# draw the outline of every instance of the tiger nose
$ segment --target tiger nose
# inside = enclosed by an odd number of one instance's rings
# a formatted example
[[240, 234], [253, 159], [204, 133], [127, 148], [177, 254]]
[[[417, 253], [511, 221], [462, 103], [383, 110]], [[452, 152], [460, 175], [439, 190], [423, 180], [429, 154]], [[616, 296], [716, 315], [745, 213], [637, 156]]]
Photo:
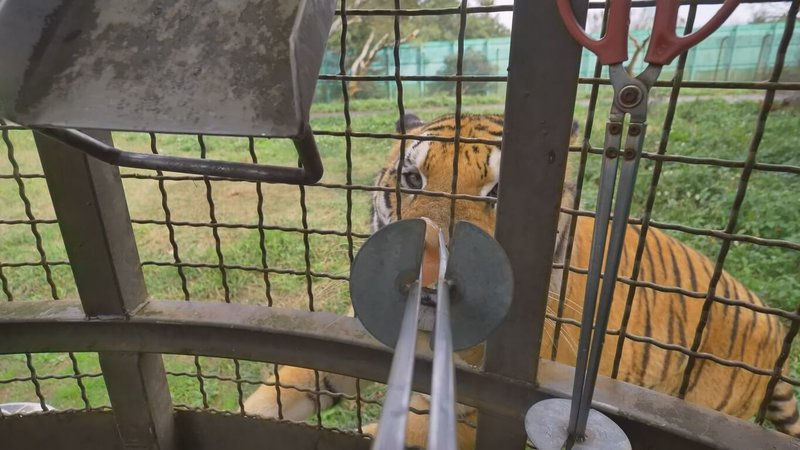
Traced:
[[422, 269], [422, 285], [425, 287], [430, 287], [435, 284], [438, 278], [439, 266], [440, 259], [439, 254], [439, 234], [440, 228], [430, 219], [426, 217], [422, 217], [426, 224]]

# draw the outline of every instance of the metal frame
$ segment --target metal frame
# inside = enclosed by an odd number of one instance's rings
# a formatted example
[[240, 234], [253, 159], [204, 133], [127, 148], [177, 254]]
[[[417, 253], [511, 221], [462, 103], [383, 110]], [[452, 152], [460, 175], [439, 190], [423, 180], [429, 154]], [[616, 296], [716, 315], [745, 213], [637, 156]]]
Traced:
[[[118, 188], [119, 178], [103, 164], [96, 161], [85, 169], [97, 176], [104, 174], [95, 186], [111, 187], [109, 197], [91, 205], [74, 205], [92, 214], [68, 220], [87, 220], [92, 217], [102, 236], [120, 236], [121, 241], [109, 240], [101, 252], [70, 257], [75, 269], [81, 259], [106, 254], [110, 261], [107, 271], [122, 274], [99, 294], [97, 308], [110, 307], [104, 303], [114, 298], [117, 303], [111, 310], [112, 317], [99, 317], [88, 320], [76, 302], [49, 302], [0, 304], [0, 329], [12, 339], [0, 341], [0, 353], [83, 350], [104, 352], [104, 372], [111, 390], [121, 382], [156, 392], [163, 386], [159, 364], [142, 364], [138, 352], [159, 352], [229, 357], [282, 363], [328, 370], [378, 380], [386, 380], [391, 354], [379, 346], [352, 320], [333, 316], [256, 308], [240, 305], [224, 306], [192, 303], [144, 302], [144, 297], [120, 286], [140, 278], [109, 245], [132, 240], [129, 228], [120, 223], [128, 220], [124, 197]], [[520, 151], [517, 171], [504, 156], [504, 180], [524, 177], [525, 185], [530, 185], [532, 173], [540, 173], [538, 190], [502, 191], [498, 214], [497, 239], [506, 244], [515, 267], [522, 262], [533, 268], [517, 288], [513, 316], [489, 343], [485, 373], [462, 367], [456, 368], [458, 400], [480, 408], [478, 439], [481, 448], [519, 446], [524, 442], [523, 413], [533, 401], [550, 396], [569, 396], [572, 369], [542, 360], [537, 367], [535, 356], [503, 353], [506, 342], [524, 341], [526, 349], [539, 350], [528, 338], [539, 339], [541, 325], [532, 329], [530, 320], [516, 319], [521, 314], [534, 314], [538, 321], [544, 321], [543, 305], [535, 301], [543, 295], [551, 268], [552, 236], [523, 236], [519, 220], [531, 204], [546, 205], [545, 212], [527, 220], [553, 230], [558, 212], [565, 155], [560, 152], [565, 147], [572, 110], [568, 107], [554, 112], [552, 105], [562, 105], [564, 99], [574, 98], [574, 84], [563, 76], [548, 86], [542, 83], [547, 75], [525, 60], [530, 47], [516, 45], [511, 54], [524, 54], [519, 65], [513, 65], [509, 88], [508, 118], [504, 154], [510, 156], [523, 149], [520, 143], [535, 141], [542, 156], [550, 163], [521, 170], [522, 164], [529, 164]], [[405, 189], [389, 189], [353, 184], [351, 152], [354, 138], [454, 140], [450, 138], [422, 137], [405, 133], [366, 133], [352, 130], [347, 96], [345, 92], [346, 129], [317, 131], [316, 135], [340, 137], [346, 141], [347, 184], [315, 183], [316, 187], [347, 190], [348, 225], [345, 231], [310, 228], [305, 220], [302, 227], [264, 225], [261, 184], [256, 182], [259, 198], [259, 224], [218, 223], [212, 212], [210, 222], [172, 221], [163, 184], [167, 181], [205, 181], [211, 200], [209, 177], [124, 173], [121, 178], [157, 181], [162, 189], [165, 217], [161, 220], [135, 218], [127, 223], [165, 225], [173, 236], [175, 227], [205, 227], [214, 231], [219, 264], [203, 264], [182, 261], [173, 241], [173, 261], [141, 261], [142, 265], [175, 267], [180, 271], [191, 266], [219, 270], [225, 280], [225, 270], [245, 270], [263, 274], [270, 303], [268, 274], [287, 273], [305, 277], [310, 291], [313, 276], [345, 281], [347, 276], [313, 271], [309, 263], [308, 236], [313, 235], [334, 235], [346, 237], [351, 261], [353, 256], [353, 239], [367, 236], [354, 231], [351, 223], [352, 191], [379, 192], [402, 192], [484, 202], [494, 201], [483, 197]], [[653, 434], [660, 436], [657, 445], [663, 448], [714, 448], [751, 447], [798, 448], [797, 443], [748, 423], [653, 392], [600, 377], [594, 406], [618, 420], [634, 443], [654, 444]], [[32, 430], [42, 431], [47, 424], [64, 420], [70, 427], [86, 425], [90, 434], [110, 425], [108, 413], [63, 414], [59, 413], [18, 418], [0, 417], [0, 433], [4, 436], [22, 436]], [[261, 265], [247, 266], [225, 263], [217, 230], [221, 228], [260, 229], [263, 259]], [[263, 231], [272, 229], [301, 234], [305, 237], [306, 268], [281, 268], [267, 265]], [[668, 128], [657, 152], [644, 153], [643, 158], [658, 162], [677, 162], [796, 174], [800, 174], [800, 168], [792, 165], [700, 158], [664, 154], [669, 132]], [[800, 83], [779, 82], [774, 75], [769, 82], [707, 82], [683, 81], [681, 76], [656, 83], [656, 87], [673, 87], [669, 107], [673, 115], [680, 87], [763, 89], [767, 100], [771, 100], [775, 89], [800, 91]], [[545, 2], [518, 2], [516, 9], [520, 20], [535, 10], [538, 27], [515, 27], [515, 39], [522, 43], [550, 28], [548, 39], [563, 34], [564, 55], [570, 55], [572, 42], [562, 30], [555, 30], [558, 19], [545, 20], [550, 5]], [[631, 219], [629, 223], [720, 238], [728, 242], [744, 242], [800, 250], [798, 243], [756, 237], [730, 231], [707, 230], [650, 220], [649, 215], [641, 219]], [[398, 9], [339, 11], [343, 18], [343, 36], [346, 32], [346, 16], [379, 15], [401, 17], [413, 15], [459, 14], [508, 11], [510, 6], [496, 6], [407, 11]], [[507, 77], [445, 76], [399, 76], [379, 77], [346, 75], [342, 58], [339, 75], [323, 75], [319, 79], [340, 81], [344, 90], [348, 81], [393, 81], [444, 80], [461, 82], [478, 81], [505, 81]], [[163, 405], [152, 412], [140, 404], [128, 404], [133, 416], [117, 416], [126, 437], [142, 434], [157, 446], [163, 434], [151, 435], [136, 426], [138, 418], [155, 423], [164, 418], [167, 408]], [[174, 433], [182, 437], [187, 433], [216, 433], [201, 426], [186, 428], [186, 423], [204, 424], [210, 414], [178, 411], [175, 415]], [[750, 308], [757, 312], [778, 315], [794, 322], [787, 336], [782, 357], [788, 356], [789, 345], [798, 331], [800, 313], [768, 308]], [[428, 393], [431, 368], [430, 361], [422, 359], [415, 364], [415, 389]], [[68, 265], [68, 261], [48, 259], [42, 250], [40, 261], [0, 264], [0, 279], [4, 267], [32, 266], [49, 267]], [[745, 307], [742, 302], [717, 294], [681, 291], [685, 296]], [[57, 223], [51, 219], [39, 219], [28, 213], [26, 220], [1, 220], [0, 225], [29, 225], [35, 235], [37, 225]], [[514, 78], [516, 73], [528, 73], [528, 80], [541, 80], [531, 86], [536, 95], [520, 95]], [[21, 173], [17, 167], [13, 175], [0, 175], [0, 179], [12, 179], [21, 184], [23, 180], [45, 178], [41, 174]], [[124, 220], [114, 216], [106, 223], [107, 205], [122, 200]], [[283, 425], [237, 417], [225, 417], [226, 424], [252, 423], [279, 428]], [[670, 289], [639, 281], [634, 277], [620, 277], [617, 281], [641, 288]], [[737, 364], [688, 349], [669, 348], [685, 352], [696, 359], [709, 359], [726, 364]], [[596, 88], [609, 83], [598, 74], [594, 77], [578, 79], [579, 83], [588, 84]], [[609, 330], [609, 334], [622, 333], [626, 339], [664, 346], [622, 330]], [[569, 150], [591, 156], [603, 150], [586, 144]], [[130, 400], [112, 393], [113, 407], [122, 411]], [[58, 179], [61, 165], [47, 172], [48, 183], [67, 183]], [[797, 385], [797, 380], [774, 371], [766, 371], [776, 381], [780, 379]], [[72, 253], [80, 249], [68, 235], [80, 235], [74, 230], [63, 234]], [[593, 215], [576, 207], [561, 210], [577, 217]], [[331, 356], [337, 352], [351, 356], [348, 365]], [[459, 137], [459, 143], [500, 143]], [[76, 198], [54, 199], [55, 205], [74, 204]], [[79, 384], [83, 378], [100, 374], [81, 374], [76, 367], [74, 377]], [[36, 371], [28, 358], [32, 382], [38, 386]], [[763, 125], [769, 101], [765, 103], [758, 125]], [[574, 62], [565, 58], [563, 71], [568, 73]], [[255, 443], [256, 436], [242, 436], [243, 443]], [[359, 407], [370, 400], [361, 398], [360, 391], [355, 398]], [[301, 346], [310, 350], [301, 355], [290, 350]], [[19, 127], [0, 124], [4, 134]], [[204, 379], [198, 362], [197, 374], [181, 374]], [[651, 6], [653, 1], [637, 1], [634, 6]], [[148, 386], [149, 374], [155, 374], [155, 386]], [[153, 152], [157, 153], [156, 136], [151, 134]], [[530, 102], [531, 98], [550, 98], [554, 101]], [[318, 387], [312, 394], [317, 398], [326, 391]], [[588, 8], [603, 8], [603, 3], [590, 3]], [[98, 439], [114, 439], [117, 435], [108, 433]], [[184, 280], [183, 290], [187, 301], [190, 297]], [[55, 284], [50, 280], [54, 299], [57, 295]], [[307, 216], [306, 204], [301, 203], [303, 217]], [[225, 285], [226, 300], [230, 300], [230, 289]], [[94, 190], [79, 178], [82, 188]], [[319, 431], [316, 436], [327, 436], [332, 433]], [[581, 271], [570, 267], [564, 274]], [[513, 205], [525, 205], [514, 213]], [[84, 290], [94, 288], [81, 281]], [[655, 411], [651, 405], [665, 405]], [[93, 311], [94, 306], [85, 306], [87, 312]], [[719, 3], [713, 0], [692, 3]], [[130, 247], [121, 254], [130, 256]], [[132, 292], [134, 300], [124, 300]], [[237, 374], [236, 383], [245, 382]], [[103, 188], [95, 192], [105, 196]], [[77, 436], [82, 432], [69, 428]], [[526, 250], [515, 250], [516, 244]], [[112, 350], [123, 356], [114, 357]], [[314, 308], [312, 296], [309, 307]]]
[[[370, 442], [362, 436], [353, 433], [325, 431], [309, 425], [287, 422], [271, 422], [227, 414], [178, 409], [174, 414], [176, 440], [180, 448], [196, 450], [216, 450], [232, 448], [240, 450], [263, 450], [267, 441], [271, 448], [289, 449], [350, 450], [367, 450]], [[51, 448], [56, 438], [59, 450], [82, 450], [101, 447], [105, 450], [125, 450], [117, 438], [117, 431], [113, 413], [100, 411], [86, 412], [70, 412], [6, 418], [0, 422], [0, 435], [4, 436], [4, 450], [25, 450]]]
[[[329, 371], [374, 380], [386, 380], [393, 354], [390, 349], [376, 342], [355, 318], [343, 318], [335, 314], [233, 304], [163, 301], [149, 301], [129, 317], [86, 319], [78, 302], [73, 301], [8, 302], [0, 306], [0, 325], [8, 338], [0, 342], [0, 353], [60, 351], [109, 351], [189, 354], [272, 362]], [[707, 448], [756, 448], [799, 449], [800, 442], [750, 423], [649, 390], [599, 376], [594, 407], [620, 421], [634, 444], [647, 444], [649, 448], [671, 449], [675, 442]], [[517, 420], [534, 401], [552, 397], [567, 397], [570, 393], [573, 368], [549, 361], [540, 361], [538, 385], [484, 372], [465, 365], [456, 365], [458, 401], [487, 411], [494, 417], [511, 422]], [[414, 390], [430, 394], [433, 364], [431, 359], [418, 355], [414, 365]], [[651, 441], [653, 429], [672, 437], [662, 443]], [[308, 349], [297, 353], [296, 348]]]
[[93, 138], [85, 133], [73, 129], [41, 128], [34, 129], [36, 133], [46, 136], [109, 164], [117, 166], [213, 176], [252, 181], [275, 183], [298, 184], [311, 184], [320, 180], [324, 171], [317, 145], [310, 127], [306, 124], [299, 133], [299, 137], [292, 138], [300, 160], [301, 167], [297, 168], [269, 165], [200, 159], [153, 154], [144, 154], [122, 150]]
[[[36, 136], [36, 142], [82, 303], [84, 314], [88, 317], [127, 318], [147, 301], [147, 292], [118, 168], [90, 158], [48, 137]], [[100, 352], [99, 357], [123, 448], [146, 448], [156, 450], [170, 450], [174, 448], [174, 429], [171, 399], [160, 354], [134, 352]], [[111, 132], [93, 131], [95, 138], [111, 145]]]

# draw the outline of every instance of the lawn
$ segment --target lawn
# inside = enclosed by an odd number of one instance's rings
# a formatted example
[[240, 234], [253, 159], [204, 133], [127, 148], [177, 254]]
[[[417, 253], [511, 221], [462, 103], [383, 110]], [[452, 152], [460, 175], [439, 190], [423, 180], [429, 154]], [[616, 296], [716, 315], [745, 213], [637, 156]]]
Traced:
[[[305, 248], [301, 197], [307, 208], [308, 229], [345, 231], [348, 191], [319, 185], [301, 189], [295, 186], [263, 185], [263, 243], [271, 271], [266, 282], [261, 272], [233, 268], [220, 272], [217, 242], [226, 266], [261, 268], [262, 241], [259, 229], [259, 199], [255, 183], [214, 181], [209, 190], [202, 180], [164, 181], [136, 178], [149, 172], [124, 169], [124, 184], [149, 292], [152, 298], [201, 301], [219, 301], [345, 312], [350, 301], [346, 281], [350, 259], [348, 236], [310, 233]], [[15, 179], [0, 178], [0, 244], [5, 297], [18, 301], [76, 297], [76, 291], [66, 259], [57, 225], [48, 220], [31, 225], [7, 222], [29, 219]], [[0, 401], [36, 401], [36, 386], [29, 379], [29, 364], [41, 379], [39, 390], [48, 403], [59, 409], [85, 407], [77, 381], [68, 377], [78, 366], [92, 408], [109, 404], [95, 354], [41, 354], [0, 356], [0, 381]], [[679, 103], [666, 154], [743, 161], [756, 123], [758, 102], [705, 99]], [[663, 168], [652, 219], [701, 228], [724, 229], [739, 179], [740, 169], [666, 162]], [[752, 175], [736, 233], [800, 243], [800, 175], [758, 171]], [[800, 251], [735, 242], [724, 267], [773, 306], [794, 310], [798, 304]], [[173, 400], [176, 404], [238, 410], [236, 366], [232, 360], [165, 355]], [[758, 162], [800, 166], [800, 110], [782, 110], [771, 113], [758, 155]], [[254, 153], [261, 162], [290, 165], [297, 160], [290, 142], [256, 138], [251, 149], [246, 138], [205, 137], [202, 142], [210, 158], [249, 162]], [[384, 139], [352, 138], [352, 183], [369, 186], [376, 171], [382, 166], [392, 141]], [[389, 134], [397, 118], [394, 100], [354, 100], [352, 131]], [[345, 138], [320, 135], [318, 142], [325, 166], [324, 184], [347, 183]], [[42, 173], [30, 132], [10, 131], [14, 160], [23, 174]], [[25, 195], [34, 219], [55, 218], [43, 178], [23, 178]], [[351, 193], [353, 244], [356, 251], [368, 233], [369, 192], [355, 190]], [[196, 136], [158, 135], [154, 137], [159, 153], [198, 157], [201, 147]], [[314, 130], [342, 131], [345, 126], [340, 103], [314, 104]], [[427, 120], [454, 110], [454, 98], [433, 97], [408, 101], [407, 109]], [[652, 104], [646, 151], [657, 152], [667, 108], [664, 88], [654, 92], [662, 100]], [[325, 426], [355, 428], [355, 402], [349, 400], [322, 415]], [[180, 269], [155, 265], [175, 261], [159, 188], [164, 189], [180, 260], [207, 266]], [[114, 133], [116, 146], [134, 151], [151, 152], [151, 138], [148, 134]], [[641, 215], [652, 175], [653, 161], [643, 161], [632, 215]], [[582, 209], [592, 209], [599, 165], [598, 156], [589, 156]], [[502, 113], [502, 98], [465, 97], [463, 111]], [[714, 259], [721, 243], [714, 238], [671, 232]], [[603, 87], [591, 144], [600, 147], [610, 91]], [[52, 263], [51, 286], [41, 266], [10, 267], [6, 264], [36, 262], [41, 260], [32, 228], [42, 237], [41, 249]], [[242, 379], [257, 381], [266, 366], [242, 360], [239, 369]], [[13, 174], [11, 147], [0, 143], [0, 175]], [[218, 223], [248, 227], [219, 227], [217, 237], [209, 223], [212, 213]], [[583, 122], [587, 114], [585, 101], [580, 101], [574, 116]], [[377, 406], [365, 405], [365, 420], [376, 417]], [[365, 390], [366, 398], [381, 399], [379, 387]], [[710, 92], [684, 90], [683, 95], [706, 97]], [[306, 280], [306, 257], [315, 276]], [[243, 383], [245, 396], [256, 387], [250, 383]], [[207, 378], [197, 378], [198, 367]]]

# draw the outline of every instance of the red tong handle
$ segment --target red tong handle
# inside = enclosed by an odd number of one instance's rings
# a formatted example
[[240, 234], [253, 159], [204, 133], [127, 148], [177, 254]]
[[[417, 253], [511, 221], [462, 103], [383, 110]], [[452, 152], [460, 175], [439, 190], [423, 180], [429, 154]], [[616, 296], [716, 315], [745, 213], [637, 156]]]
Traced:
[[593, 39], [588, 36], [575, 17], [570, 0], [557, 0], [557, 5], [564, 24], [569, 32], [577, 42], [597, 55], [598, 58], [603, 65], [610, 65], [625, 62], [628, 58], [628, 36], [631, 4], [631, 0], [610, 0], [608, 21], [606, 34], [601, 39]]
[[677, 0], [656, 0], [656, 11], [652, 35], [645, 58], [646, 62], [658, 65], [667, 65], [677, 56], [702, 41], [722, 25], [739, 4], [739, 0], [726, 0], [714, 16], [703, 26], [698, 30], [686, 36], [677, 36], [676, 32], [678, 12], [680, 5]]
[[[677, 36], [676, 32], [678, 12], [680, 5], [679, 0], [656, 0], [656, 10], [651, 41], [644, 61], [658, 65], [667, 65], [678, 55], [706, 38], [725, 21], [739, 4], [739, 0], [725, 0], [722, 6], [712, 18], [700, 30], [685, 36]], [[627, 60], [628, 38], [631, 4], [631, 0], [610, 0], [608, 21], [605, 35], [599, 39], [593, 39], [588, 36], [576, 19], [569, 0], [557, 0], [558, 9], [566, 28], [576, 41], [597, 55], [602, 64], [609, 65], [621, 63]]]

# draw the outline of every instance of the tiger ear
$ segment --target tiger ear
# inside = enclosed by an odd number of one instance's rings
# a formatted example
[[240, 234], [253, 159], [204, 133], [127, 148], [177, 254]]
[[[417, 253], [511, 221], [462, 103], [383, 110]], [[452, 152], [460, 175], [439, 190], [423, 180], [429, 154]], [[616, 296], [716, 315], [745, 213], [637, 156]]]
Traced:
[[424, 125], [424, 122], [416, 115], [412, 113], [407, 113], [403, 115], [402, 120], [397, 120], [395, 132], [399, 133], [402, 131], [401, 124], [404, 126], [406, 132], [412, 129], [420, 127]]

